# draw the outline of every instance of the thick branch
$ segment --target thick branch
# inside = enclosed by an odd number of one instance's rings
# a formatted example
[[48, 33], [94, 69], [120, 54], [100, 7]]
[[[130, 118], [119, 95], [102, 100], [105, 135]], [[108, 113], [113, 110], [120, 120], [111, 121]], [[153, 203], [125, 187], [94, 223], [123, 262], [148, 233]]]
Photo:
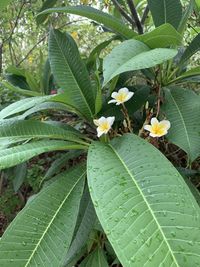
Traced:
[[131, 23], [131, 24], [134, 29], [135, 24], [134, 20], [130, 17], [129, 16], [124, 10], [118, 2], [117, 0], [112, 0], [113, 3], [118, 10], [125, 19], [130, 23]]
[[135, 6], [132, 0], [127, 0], [127, 3], [131, 12], [133, 18], [136, 26], [138, 30], [139, 35], [140, 34], [143, 34], [143, 29], [142, 25], [138, 16], [138, 14], [136, 10]]

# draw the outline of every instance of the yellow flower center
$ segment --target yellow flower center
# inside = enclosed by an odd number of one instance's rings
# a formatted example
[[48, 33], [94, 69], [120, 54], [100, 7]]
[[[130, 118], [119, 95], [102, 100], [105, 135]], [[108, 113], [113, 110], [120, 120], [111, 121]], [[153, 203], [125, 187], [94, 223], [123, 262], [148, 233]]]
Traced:
[[110, 126], [108, 122], [104, 122], [99, 126], [100, 130], [100, 131], [104, 132], [109, 130], [110, 128]]
[[123, 93], [119, 93], [116, 97], [116, 100], [120, 102], [124, 102], [126, 100], [127, 94]]
[[163, 135], [165, 132], [165, 127], [164, 126], [159, 124], [160, 123], [155, 123], [157, 124], [152, 125], [152, 131], [150, 131], [154, 134], [159, 135]]

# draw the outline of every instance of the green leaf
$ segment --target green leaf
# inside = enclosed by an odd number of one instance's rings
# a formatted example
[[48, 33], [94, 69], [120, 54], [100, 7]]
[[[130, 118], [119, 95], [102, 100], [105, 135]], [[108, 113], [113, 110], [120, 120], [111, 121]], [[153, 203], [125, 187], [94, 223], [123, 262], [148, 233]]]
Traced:
[[177, 29], [179, 25], [182, 18], [182, 6], [180, 0], [148, 0], [148, 5], [152, 15], [155, 26], [157, 27], [165, 23], [170, 23], [173, 27]]
[[17, 138], [30, 139], [35, 138], [40, 139], [42, 138], [59, 139], [76, 142], [84, 144], [86, 144], [85, 142], [80, 139], [80, 137], [82, 137], [81, 133], [80, 133], [71, 127], [67, 125], [67, 129], [65, 130], [61, 128], [52, 125], [48, 123], [37, 121], [11, 120], [2, 120], [4, 121], [0, 121], [0, 141], [3, 139], [8, 138], [19, 139]]
[[86, 258], [84, 260], [80, 265], [80, 267], [109, 267], [109, 266], [105, 257], [103, 250], [100, 248], [98, 248], [94, 251]]
[[13, 181], [13, 185], [15, 193], [19, 190], [25, 179], [27, 174], [27, 164], [25, 163], [23, 163], [18, 165], [14, 168], [13, 173], [13, 177], [14, 177]]
[[157, 48], [152, 50], [142, 42], [135, 40], [127, 40], [117, 46], [112, 50], [110, 54], [106, 56], [103, 63], [104, 77], [104, 85], [117, 75], [127, 71], [138, 70], [152, 67], [162, 63], [167, 60], [173, 58], [177, 53], [177, 51], [173, 49], [161, 48]]
[[66, 265], [73, 261], [82, 250], [86, 244], [88, 240], [90, 234], [94, 226], [96, 219], [96, 214], [89, 193], [88, 189], [86, 189], [83, 195], [80, 206], [80, 211], [81, 215], [79, 220], [77, 220], [78, 225], [76, 230], [75, 228], [75, 234], [70, 247], [67, 254], [66, 258], [64, 262], [64, 265]]
[[49, 59], [47, 59], [44, 66], [43, 74], [42, 79], [42, 84], [43, 90], [47, 96], [48, 95], [51, 93], [50, 81], [51, 77], [51, 71]]
[[31, 143], [20, 145], [2, 150], [0, 156], [0, 169], [3, 169], [11, 167], [24, 162], [36, 156], [45, 152], [56, 151], [60, 150], [60, 151], [64, 150], [77, 149], [85, 149], [88, 147], [73, 142], [61, 141], [57, 141], [51, 140], [51, 142], [49, 141], [36, 141]]
[[2, 12], [6, 7], [7, 6], [11, 3], [12, 0], [1, 0], [0, 3], [0, 12]]
[[187, 26], [188, 19], [189, 19], [192, 14], [195, 4], [195, 0], [190, 0], [188, 5], [182, 16], [182, 18], [179, 25], [178, 29], [178, 33], [179, 31], [182, 35], [184, 33], [185, 29]]
[[11, 104], [2, 110], [0, 112], [0, 120], [4, 119], [12, 115], [22, 112], [31, 108], [35, 106], [52, 98], [52, 96], [39, 96], [37, 97], [33, 97], [20, 100], [12, 104]]
[[164, 89], [165, 96], [165, 100], [162, 109], [166, 117], [171, 123], [171, 127], [167, 136], [170, 141], [178, 146], [184, 150], [188, 155], [191, 161], [195, 160], [200, 154], [200, 126], [199, 122], [200, 114], [200, 96], [196, 95], [193, 91], [176, 87], [169, 88]]
[[146, 141], [133, 134], [128, 134], [115, 139], [109, 144], [94, 142], [89, 149], [88, 162], [88, 182], [92, 198], [99, 220], [121, 263], [125, 267], [136, 266], [151, 267], [170, 266], [178, 267], [199, 266], [200, 250], [200, 244], [198, 239], [200, 228], [200, 210], [193, 196], [181, 176], [176, 169], [165, 157], [160, 151]]
[[144, 43], [151, 48], [162, 48], [172, 46], [170, 45], [176, 46], [180, 45], [182, 41], [182, 37], [175, 29], [171, 24], [166, 23], [158, 27], [152, 31], [145, 34], [134, 37], [134, 39], [138, 40]]
[[83, 167], [77, 167], [69, 171], [65, 172], [58, 176], [56, 180], [46, 187], [29, 203], [25, 207], [17, 216], [7, 229], [0, 241], [0, 265], [5, 267], [40, 266], [48, 267], [51, 266], [62, 266], [63, 259], [70, 245], [72, 238], [78, 213], [79, 205], [83, 190], [85, 173]]
[[97, 9], [87, 6], [79, 5], [81, 6], [69, 6], [60, 8], [56, 8], [48, 9], [38, 14], [39, 18], [42, 15], [52, 13], [67, 13], [81, 16], [86, 17], [99, 23], [102, 24], [115, 32], [123, 36], [128, 39], [133, 37], [137, 35], [134, 31], [130, 29], [125, 25], [118, 19], [113, 16], [112, 16]]
[[41, 96], [41, 93], [34, 91], [27, 90], [19, 88], [20, 87], [15, 86], [8, 82], [4, 81], [3, 81], [0, 83], [8, 89], [12, 91], [20, 94], [26, 96], [33, 96], [31, 97], [37, 96]]
[[[51, 8], [56, 4], [57, 0], [47, 0], [45, 1], [44, 1], [42, 6], [40, 10], [38, 11], [41, 12], [49, 8]], [[42, 23], [47, 19], [48, 15], [49, 14], [46, 14], [42, 15], [36, 18], [36, 20], [37, 24], [41, 24]]]
[[178, 81], [182, 82], [183, 80], [187, 80], [188, 78], [192, 78], [198, 76], [200, 76], [200, 67], [196, 67], [194, 68], [189, 70], [183, 73], [179, 76], [170, 82], [170, 83], [175, 82], [180, 82]]
[[95, 106], [94, 108], [95, 98], [95, 94], [89, 78], [89, 75], [85, 66], [80, 57], [76, 44], [70, 35], [62, 33], [57, 30], [51, 30], [49, 40], [49, 59], [52, 71], [53, 74], [58, 84], [66, 94], [65, 95], [65, 103], [73, 107], [82, 113], [86, 117], [90, 120], [95, 112]]
[[179, 65], [180, 65], [184, 64], [187, 60], [197, 52], [200, 50], [200, 32], [192, 41], [186, 49], [183, 54], [180, 60]]

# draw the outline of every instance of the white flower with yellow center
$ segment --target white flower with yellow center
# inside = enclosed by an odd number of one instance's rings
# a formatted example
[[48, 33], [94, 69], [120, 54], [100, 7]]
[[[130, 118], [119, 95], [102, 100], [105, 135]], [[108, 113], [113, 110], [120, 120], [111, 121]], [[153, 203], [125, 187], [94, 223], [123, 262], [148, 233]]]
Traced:
[[163, 120], [159, 122], [156, 117], [155, 119], [155, 117], [151, 119], [151, 125], [146, 125], [145, 124], [144, 129], [150, 132], [150, 136], [155, 137], [159, 137], [163, 136], [167, 134], [170, 127], [171, 126], [169, 121], [167, 120]]
[[115, 118], [116, 117], [110, 117], [104, 118], [106, 117], [101, 117], [101, 118], [93, 120], [94, 123], [97, 127], [98, 125], [97, 130], [97, 136], [99, 137], [104, 134], [107, 134], [108, 132], [111, 128], [114, 122]]
[[113, 92], [111, 95], [111, 96], [113, 99], [108, 102], [108, 104], [112, 103], [116, 103], [116, 105], [118, 105], [122, 104], [130, 99], [134, 94], [134, 93], [129, 91], [128, 88], [122, 88], [117, 92]]

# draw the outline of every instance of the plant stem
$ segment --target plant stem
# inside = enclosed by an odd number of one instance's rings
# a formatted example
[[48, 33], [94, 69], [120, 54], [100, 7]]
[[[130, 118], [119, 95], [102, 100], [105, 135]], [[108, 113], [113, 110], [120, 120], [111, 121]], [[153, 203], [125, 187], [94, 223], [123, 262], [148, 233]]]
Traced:
[[130, 120], [128, 112], [123, 102], [122, 104], [122, 112], [124, 115], [125, 119], [127, 123], [127, 127], [130, 133], [131, 132], [132, 134], [133, 131], [131, 125], [131, 120]]
[[133, 19], [135, 23], [139, 34], [143, 34], [143, 28], [141, 23], [137, 12], [133, 1], [131, 0], [127, 0], [127, 3], [131, 12], [132, 16]]

